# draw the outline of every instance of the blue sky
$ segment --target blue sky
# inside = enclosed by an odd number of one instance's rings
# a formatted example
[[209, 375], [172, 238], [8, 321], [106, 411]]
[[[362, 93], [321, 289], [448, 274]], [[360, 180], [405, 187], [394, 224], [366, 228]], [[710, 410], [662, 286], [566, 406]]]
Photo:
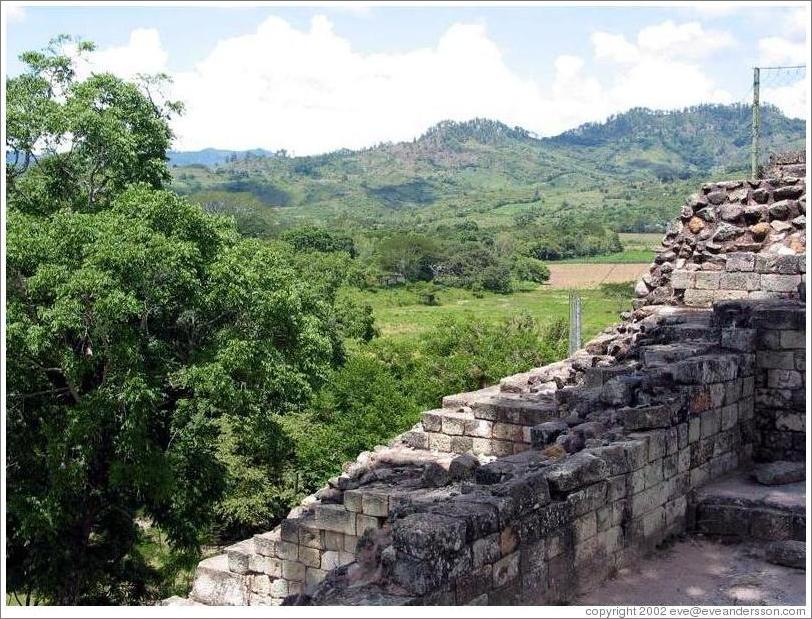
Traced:
[[[444, 118], [492, 117], [547, 135], [639, 105], [667, 109], [708, 101], [729, 102], [748, 98], [753, 65], [804, 62], [807, 55], [808, 6], [772, 6], [589, 7], [583, 6], [463, 7], [317, 6], [205, 7], [181, 6], [22, 6], [5, 15], [7, 71], [13, 75], [23, 69], [15, 57], [23, 50], [43, 47], [54, 34], [67, 33], [95, 41], [99, 48], [87, 64], [87, 70], [109, 70], [127, 77], [137, 72], [166, 71], [175, 78], [171, 95], [185, 100], [188, 112], [175, 123], [178, 148], [285, 148], [300, 154], [371, 145], [379, 141], [410, 139]], [[764, 95], [794, 116], [806, 113], [806, 83], [781, 74], [767, 76]]]

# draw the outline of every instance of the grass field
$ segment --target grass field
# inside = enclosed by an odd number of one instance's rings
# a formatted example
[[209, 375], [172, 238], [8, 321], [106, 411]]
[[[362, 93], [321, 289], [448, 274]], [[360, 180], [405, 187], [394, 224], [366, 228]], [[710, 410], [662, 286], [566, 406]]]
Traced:
[[[417, 335], [439, 325], [445, 318], [468, 317], [495, 323], [522, 313], [528, 313], [543, 324], [555, 319], [568, 317], [568, 293], [567, 289], [542, 286], [535, 289], [522, 291], [507, 295], [473, 293], [459, 289], [442, 289], [436, 295], [439, 305], [425, 305], [420, 303], [419, 289], [403, 287], [370, 293], [357, 293], [373, 308], [376, 324], [381, 331], [381, 336], [407, 337]], [[628, 295], [623, 298], [609, 291], [598, 289], [581, 289], [583, 320], [583, 337], [584, 341], [594, 336], [605, 327], [618, 321], [618, 314], [630, 307], [631, 291], [629, 286]]]

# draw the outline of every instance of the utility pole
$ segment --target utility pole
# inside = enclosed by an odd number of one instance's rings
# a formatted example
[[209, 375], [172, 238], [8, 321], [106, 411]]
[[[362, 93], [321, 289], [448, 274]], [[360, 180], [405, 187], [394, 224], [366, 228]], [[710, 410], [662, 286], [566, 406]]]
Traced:
[[569, 294], [569, 335], [568, 356], [572, 355], [581, 348], [581, 300], [580, 295], [576, 292], [571, 290]]
[[760, 78], [760, 67], [754, 67], [753, 82], [752, 138], [751, 157], [751, 175], [753, 179], [758, 178], [758, 168], [760, 155], [759, 150], [760, 126], [760, 107], [759, 100]]

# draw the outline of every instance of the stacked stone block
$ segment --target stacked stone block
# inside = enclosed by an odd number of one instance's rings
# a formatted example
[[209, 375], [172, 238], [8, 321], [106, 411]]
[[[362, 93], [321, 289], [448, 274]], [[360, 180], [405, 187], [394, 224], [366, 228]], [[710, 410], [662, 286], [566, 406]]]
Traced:
[[[547, 456], [546, 449], [558, 439], [554, 432], [545, 432], [546, 441], [536, 440], [532, 450], [501, 458], [478, 469], [474, 483], [449, 488], [444, 499], [413, 503], [389, 523], [391, 544], [382, 554], [383, 581], [366, 586], [369, 600], [385, 597], [390, 604], [460, 604], [565, 603], [669, 536], [686, 530], [690, 493], [750, 460], [756, 424], [754, 391], [757, 371], [756, 352], [762, 315], [750, 305], [731, 303], [721, 308], [722, 317], [706, 323], [707, 342], [670, 340], [680, 332], [673, 320], [649, 333], [637, 350], [642, 362], [619, 369], [595, 368], [573, 399], [589, 398], [589, 390], [615, 394], [614, 401], [592, 415], [609, 428], [615, 421], [623, 427], [621, 434], [562, 458]], [[317, 588], [311, 602], [319, 604], [343, 603], [343, 592], [352, 589], [345, 572], [337, 571], [328, 586]], [[615, 387], [618, 380], [632, 383], [634, 394]], [[781, 310], [803, 315], [802, 306]], [[352, 599], [359, 601], [357, 588]]]
[[670, 224], [655, 262], [636, 287], [637, 307], [652, 304], [674, 304], [709, 308], [715, 301], [735, 299], [799, 298], [805, 278], [806, 221], [806, 187], [803, 177], [783, 176], [779, 178], [749, 181], [729, 181], [703, 185], [702, 190], [688, 199], [682, 209], [680, 217]]
[[443, 404], [450, 405], [459, 404], [462, 397], [464, 403], [453, 408], [440, 409], [423, 413], [420, 430], [408, 435], [406, 439], [410, 445], [416, 448], [461, 454], [466, 453], [489, 456], [508, 456], [530, 448], [530, 427], [557, 416], [554, 398], [540, 394], [531, 398], [514, 396], [507, 393], [492, 396], [464, 398], [464, 394], [449, 397]]
[[721, 306], [717, 311], [728, 326], [725, 331], [729, 334], [723, 343], [755, 352], [756, 368], [754, 388], [755, 416], [754, 458], [758, 461], [804, 461], [806, 453], [805, 443], [806, 397], [805, 362], [806, 339], [805, 322], [805, 305], [757, 303], [748, 306], [736, 305], [732, 308], [736, 315], [730, 316]]

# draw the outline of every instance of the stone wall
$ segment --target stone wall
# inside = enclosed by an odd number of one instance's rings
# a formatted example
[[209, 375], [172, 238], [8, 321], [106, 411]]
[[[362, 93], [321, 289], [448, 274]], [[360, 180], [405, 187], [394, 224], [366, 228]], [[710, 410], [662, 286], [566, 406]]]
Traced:
[[[471, 480], [450, 486], [444, 494], [402, 506], [390, 516], [390, 524], [367, 542], [379, 550], [334, 573], [313, 592], [310, 602], [321, 604], [360, 603], [435, 604], [562, 604], [598, 583], [671, 534], [684, 532], [691, 492], [750, 460], [754, 446], [764, 444], [755, 399], [762, 369], [757, 361], [759, 343], [777, 331], [802, 337], [803, 305], [757, 302], [720, 303], [713, 313], [656, 313], [657, 321], [636, 344], [636, 363], [587, 371], [584, 383], [562, 389], [559, 400], [564, 421], [546, 422], [532, 429], [533, 449], [477, 467]], [[704, 339], [686, 340], [681, 336], [704, 325]], [[565, 435], [588, 437], [567, 456], [573, 441], [560, 440]], [[783, 452], [769, 451], [765, 455], [783, 457]]]
[[707, 307], [717, 300], [748, 298], [799, 298], [805, 279], [806, 219], [806, 189], [804, 178], [784, 177], [751, 181], [731, 181], [704, 184], [700, 192], [688, 198], [679, 217], [670, 224], [655, 262], [636, 287], [637, 305], [670, 304]]
[[343, 472], [293, 510], [277, 529], [239, 543], [200, 564], [189, 600], [171, 599], [167, 603], [228, 604], [487, 604], [567, 602], [673, 533], [684, 532], [692, 494], [704, 484], [752, 460], [803, 460], [805, 453], [805, 307], [797, 286], [805, 281], [805, 184], [794, 176], [751, 183], [742, 181], [706, 185], [688, 204], [663, 241], [664, 248], [639, 287], [635, 309], [568, 359], [507, 378], [492, 387], [444, 398], [441, 409], [425, 412], [416, 427], [346, 465]]

